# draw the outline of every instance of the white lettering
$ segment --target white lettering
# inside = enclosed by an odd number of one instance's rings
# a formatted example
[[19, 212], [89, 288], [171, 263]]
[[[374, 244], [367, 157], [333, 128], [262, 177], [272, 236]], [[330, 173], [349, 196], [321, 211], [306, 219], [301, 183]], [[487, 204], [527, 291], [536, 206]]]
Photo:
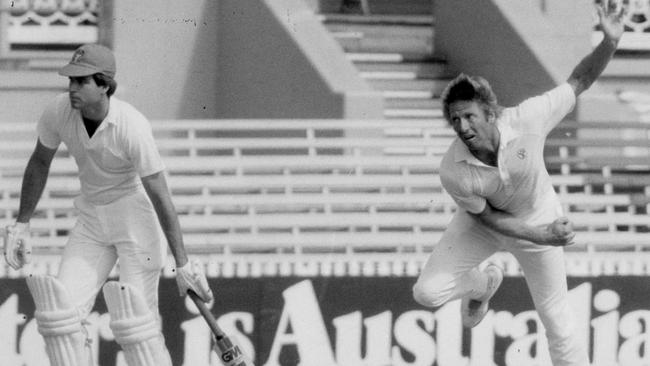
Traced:
[[589, 350], [590, 333], [592, 287], [590, 283], [583, 283], [569, 291], [569, 301], [571, 312], [571, 319], [573, 319], [576, 334], [580, 337], [583, 349]]
[[650, 323], [650, 311], [646, 310], [637, 310], [629, 313], [622, 317], [620, 323], [620, 333], [622, 337], [626, 339], [622, 344], [619, 350], [619, 361], [621, 365], [630, 366], [645, 366], [650, 364], [650, 349], [648, 346], [650, 339], [650, 330], [647, 328]]
[[[49, 364], [45, 348], [45, 343], [41, 335], [38, 333], [36, 320], [32, 319], [25, 326], [22, 333], [19, 344], [23, 360], [26, 366], [49, 366]], [[22, 365], [22, 363], [11, 364], [14, 365]]]
[[[480, 324], [469, 332], [463, 333], [460, 317], [460, 301], [451, 302], [436, 311], [414, 310], [398, 314], [388, 310], [364, 319], [362, 309], [331, 319], [336, 341], [333, 348], [312, 283], [307, 280], [287, 288], [283, 293], [284, 305], [265, 366], [279, 366], [288, 350], [297, 353], [297, 366], [367, 366], [382, 365], [405, 366], [495, 366], [495, 351], [502, 352], [506, 366], [536, 366], [550, 364], [547, 339], [538, 315], [533, 309], [515, 314], [508, 311], [489, 312]], [[626, 314], [620, 314], [621, 298], [615, 290], [603, 289], [592, 295], [592, 285], [586, 282], [569, 291], [569, 301], [573, 309], [571, 321], [575, 323], [577, 333], [587, 342], [591, 339], [591, 353], [593, 366], [650, 366], [650, 310], [637, 309]], [[0, 366], [49, 366], [43, 339], [38, 332], [36, 321], [21, 314], [17, 295], [10, 295], [0, 306]], [[189, 311], [197, 316], [184, 322], [179, 326], [185, 337], [183, 366], [196, 365], [219, 365], [220, 361], [212, 348], [210, 329], [196, 311]], [[219, 325], [249, 358], [255, 359], [255, 351], [251, 336], [255, 330], [255, 314], [244, 312], [230, 312], [218, 318]], [[92, 313], [89, 317], [87, 329], [93, 342], [93, 357], [97, 365], [102, 363], [106, 352], [99, 349], [101, 341], [115, 341], [109, 326], [109, 314]], [[127, 366], [122, 352], [117, 351], [114, 364], [105, 366]]]
[[199, 316], [190, 320], [186, 321], [181, 324], [181, 328], [184, 334], [184, 353], [183, 366], [208, 365], [211, 351], [211, 331], [203, 318]]
[[[264, 366], [279, 366], [279, 355], [283, 347], [290, 345], [296, 345], [300, 361], [299, 365], [306, 366], [331, 366], [336, 364], [334, 358], [331, 345], [315, 294], [312, 284], [308, 279], [290, 287], [283, 292], [285, 303], [267, 362]], [[292, 333], [288, 333], [289, 324], [292, 329]]]
[[18, 314], [18, 296], [14, 294], [9, 297], [0, 307], [0, 343], [2, 346], [2, 352], [0, 352], [0, 365], [17, 365], [23, 362], [21, 357], [17, 352], [17, 327], [25, 323], [25, 319], [24, 314]]
[[[503, 336], [509, 336], [514, 339], [507, 349], [505, 355], [505, 362], [507, 366], [533, 366], [551, 364], [546, 337], [543, 326], [535, 310], [530, 311], [525, 311], [515, 316], [508, 312], [500, 312], [496, 314], [495, 327], [498, 333]], [[529, 323], [535, 324], [536, 333], [529, 333]]]
[[494, 348], [495, 344], [494, 327], [494, 312], [490, 309], [485, 317], [471, 332], [471, 355], [470, 366], [497, 366], [494, 362]]
[[435, 317], [437, 322], [436, 329], [438, 348], [438, 366], [463, 366], [468, 365], [469, 358], [462, 356], [462, 326], [460, 310], [460, 300], [456, 300], [448, 303], [443, 306], [436, 312]]
[[[398, 317], [395, 322], [394, 331], [394, 335], [398, 346], [393, 346], [392, 353], [392, 364], [395, 366], [429, 366], [433, 365], [436, 355], [436, 344], [431, 334], [434, 330], [435, 320], [434, 314], [429, 311], [416, 310], [407, 312]], [[413, 357], [413, 362], [408, 362], [403, 358], [403, 354], [399, 346], [409, 354]]]
[[617, 352], [619, 340], [618, 331], [618, 327], [620, 316], [619, 311], [613, 311], [619, 306], [620, 300], [619, 296], [614, 291], [608, 290], [602, 290], [595, 295], [594, 300], [594, 308], [598, 311], [607, 313], [591, 321], [593, 329], [593, 364], [599, 366], [618, 366], [617, 359]]
[[383, 365], [390, 364], [390, 350], [392, 342], [391, 336], [392, 314], [388, 311], [369, 318], [364, 321], [366, 332], [366, 356], [362, 358], [362, 350], [361, 348], [363, 339], [361, 323], [363, 318], [360, 311], [333, 319], [333, 323], [336, 329], [336, 360], [339, 365]]

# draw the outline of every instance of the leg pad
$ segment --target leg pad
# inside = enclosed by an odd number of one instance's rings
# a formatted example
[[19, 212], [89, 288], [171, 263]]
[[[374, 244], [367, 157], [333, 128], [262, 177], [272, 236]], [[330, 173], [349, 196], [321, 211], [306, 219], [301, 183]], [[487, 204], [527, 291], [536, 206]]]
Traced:
[[159, 324], [155, 316], [150, 310], [144, 297], [136, 288], [125, 283], [112, 281], [104, 285], [103, 292], [111, 318], [110, 326], [117, 342], [121, 345], [127, 362], [129, 366], [171, 366], [171, 360], [162, 335]]
[[46, 350], [52, 366], [89, 366], [92, 359], [86, 332], [82, 325], [77, 308], [71, 303], [69, 294], [62, 284], [52, 276], [30, 276], [26, 280], [36, 306], [35, 316], [39, 332], [45, 340]]

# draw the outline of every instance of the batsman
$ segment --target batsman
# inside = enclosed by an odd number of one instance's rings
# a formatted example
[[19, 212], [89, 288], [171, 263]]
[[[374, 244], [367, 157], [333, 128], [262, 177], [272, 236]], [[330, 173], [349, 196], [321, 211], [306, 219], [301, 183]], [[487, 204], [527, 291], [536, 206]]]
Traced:
[[[207, 303], [213, 299], [205, 276], [198, 265], [188, 261], [179, 223], [164, 175], [165, 167], [156, 146], [149, 121], [131, 105], [114, 97], [116, 66], [114, 55], [108, 48], [95, 44], [87, 44], [78, 48], [67, 65], [59, 70], [59, 74], [69, 78], [68, 93], [59, 95], [45, 109], [37, 125], [38, 140], [23, 175], [19, 212], [15, 223], [5, 229], [4, 259], [12, 268], [19, 269], [30, 260], [29, 222], [45, 187], [51, 163], [59, 146], [63, 142], [77, 163], [81, 192], [74, 200], [78, 220], [70, 233], [56, 276], [28, 276], [27, 283], [36, 305], [35, 317], [52, 366], [92, 366], [93, 362], [85, 321], [93, 306], [98, 293], [102, 288], [111, 319], [110, 326], [129, 366], [171, 366], [171, 360], [163, 338], [158, 307], [158, 289], [160, 272], [167, 257], [166, 241], [175, 260], [176, 280], [180, 296], [186, 296], [189, 289]], [[119, 281], [106, 282], [111, 271], [119, 260]]]

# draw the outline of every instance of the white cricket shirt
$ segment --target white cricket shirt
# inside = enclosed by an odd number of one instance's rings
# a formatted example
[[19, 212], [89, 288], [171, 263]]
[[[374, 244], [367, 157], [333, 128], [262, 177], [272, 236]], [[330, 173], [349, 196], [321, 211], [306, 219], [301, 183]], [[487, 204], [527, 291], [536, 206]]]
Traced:
[[544, 94], [526, 100], [516, 107], [504, 109], [496, 122], [500, 137], [498, 156], [498, 167], [488, 166], [473, 156], [466, 145], [457, 137], [445, 155], [441, 164], [441, 181], [445, 189], [453, 198], [460, 208], [472, 213], [481, 213], [488, 202], [495, 208], [512, 214], [523, 219], [530, 225], [548, 224], [562, 215], [562, 209], [558, 198], [552, 186], [550, 177], [545, 167], [543, 156], [544, 143], [548, 134], [574, 107], [576, 99], [573, 90], [569, 84], [565, 83]]
[[165, 168], [155, 143], [149, 121], [131, 105], [114, 97], [110, 97], [110, 104], [108, 113], [93, 135], [89, 137], [79, 110], [72, 109], [67, 93], [57, 96], [53, 102], [46, 107], [38, 123], [38, 137], [43, 145], [53, 149], [58, 147], [61, 142], [65, 144], [78, 165], [82, 194], [90, 203], [98, 205], [106, 204], [141, 189], [142, 183], [139, 177], [145, 177], [161, 171]]

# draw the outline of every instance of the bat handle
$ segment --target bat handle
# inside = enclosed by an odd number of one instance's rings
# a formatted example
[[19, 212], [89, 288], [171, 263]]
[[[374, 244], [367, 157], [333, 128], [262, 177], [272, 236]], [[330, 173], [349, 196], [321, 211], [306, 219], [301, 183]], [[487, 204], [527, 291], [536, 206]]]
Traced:
[[224, 332], [220, 329], [215, 318], [203, 301], [192, 289], [188, 290], [188, 295], [196, 305], [199, 311], [206, 321], [214, 335], [217, 341], [222, 340], [225, 336]]

